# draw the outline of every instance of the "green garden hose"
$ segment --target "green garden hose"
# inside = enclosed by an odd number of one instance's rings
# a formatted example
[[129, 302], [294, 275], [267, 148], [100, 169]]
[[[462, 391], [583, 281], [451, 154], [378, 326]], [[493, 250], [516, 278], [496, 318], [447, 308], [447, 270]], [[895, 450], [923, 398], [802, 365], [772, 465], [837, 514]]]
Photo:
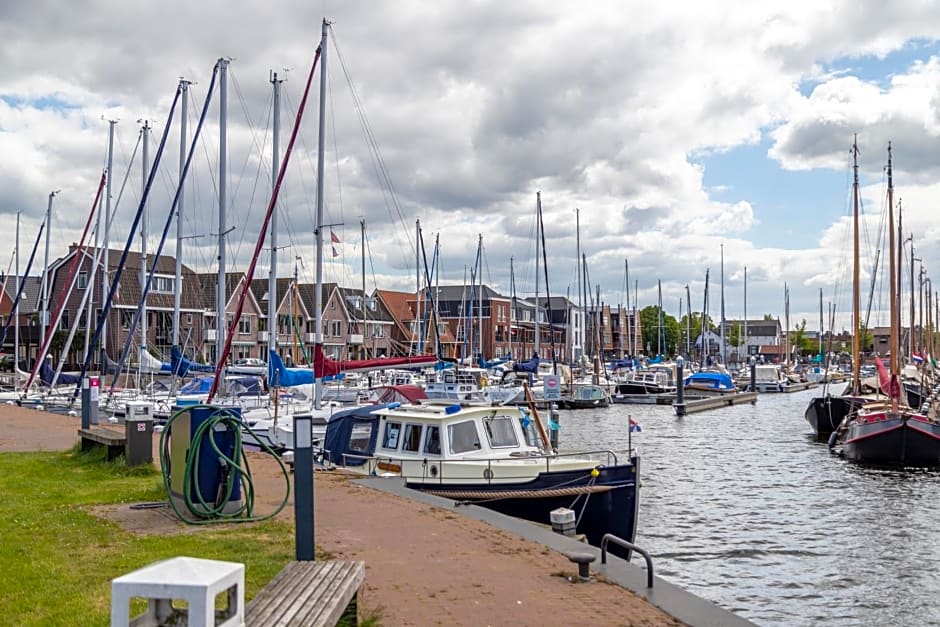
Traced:
[[[161, 435], [160, 444], [160, 461], [164, 485], [170, 505], [179, 519], [188, 524], [198, 525], [220, 523], [257, 522], [272, 518], [285, 508], [290, 495], [290, 475], [281, 458], [266, 444], [249, 431], [263, 452], [275, 458], [285, 479], [285, 496], [274, 512], [261, 516], [254, 515], [255, 488], [247, 458], [243, 453], [242, 442], [242, 421], [239, 415], [227, 408], [204, 405], [191, 405], [173, 413], [168, 420]], [[183, 500], [189, 515], [184, 515], [172, 497], [170, 479], [172, 472], [167, 435], [171, 433], [173, 423], [180, 415], [198, 408], [210, 409], [213, 413], [193, 433], [183, 472]], [[219, 460], [223, 479], [217, 494], [203, 496], [198, 478], [199, 457], [204, 441], [209, 443]], [[234, 453], [230, 455], [219, 448], [213, 433], [224, 430], [232, 432], [235, 440]], [[242, 485], [243, 497], [241, 506], [235, 511], [224, 511], [239, 479]]]

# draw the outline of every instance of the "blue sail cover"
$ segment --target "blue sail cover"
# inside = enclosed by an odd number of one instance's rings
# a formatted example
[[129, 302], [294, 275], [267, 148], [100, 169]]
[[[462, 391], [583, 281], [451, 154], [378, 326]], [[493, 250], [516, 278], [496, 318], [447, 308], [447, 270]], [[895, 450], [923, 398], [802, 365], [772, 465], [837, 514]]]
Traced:
[[271, 386], [285, 387], [289, 387], [301, 385], [314, 384], [313, 370], [310, 368], [287, 368], [278, 354], [274, 351], [269, 351], [268, 370], [268, 381]]
[[610, 362], [610, 366], [611, 370], [615, 370], [625, 368], [632, 368], [634, 364], [634, 359], [617, 359]]
[[185, 376], [190, 372], [215, 372], [215, 366], [208, 364], [200, 364], [193, 362], [182, 355], [178, 347], [171, 347], [171, 364], [172, 372], [174, 372], [179, 376]]
[[535, 352], [533, 356], [529, 361], [516, 362], [513, 366], [513, 371], [518, 372], [533, 373], [537, 372], [540, 361], [539, 355]]
[[[40, 380], [45, 386], [50, 386], [55, 374], [54, 370], [51, 366], [48, 358], [42, 362], [39, 372]], [[59, 385], [75, 385], [79, 384], [81, 379], [79, 375], [60, 373], [56, 383]]]

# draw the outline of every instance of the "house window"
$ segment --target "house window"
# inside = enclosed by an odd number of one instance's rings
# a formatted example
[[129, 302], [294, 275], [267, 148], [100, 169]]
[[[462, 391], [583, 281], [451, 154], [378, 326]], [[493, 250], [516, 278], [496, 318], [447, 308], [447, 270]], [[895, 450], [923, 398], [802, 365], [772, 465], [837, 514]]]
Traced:
[[85, 271], [79, 271], [77, 279], [77, 289], [84, 289], [87, 287], [88, 273]]
[[332, 329], [332, 336], [336, 337], [340, 337], [342, 334], [342, 328], [341, 321], [332, 321], [331, 325]]
[[193, 314], [191, 313], [187, 313], [186, 316], [186, 324], [188, 325], [192, 325], [193, 321]]
[[63, 310], [62, 315], [60, 319], [60, 330], [69, 330], [69, 314], [68, 310]]
[[170, 294], [174, 293], [175, 277], [164, 275], [154, 275], [151, 284], [151, 292], [156, 293]]
[[79, 328], [82, 329], [87, 327], [87, 311], [83, 309], [80, 314], [79, 321]]
[[134, 312], [130, 310], [120, 309], [121, 321], [121, 329], [125, 330], [129, 329], [134, 316]]
[[250, 334], [252, 331], [252, 319], [248, 316], [244, 316], [239, 319], [238, 332], [241, 334]]

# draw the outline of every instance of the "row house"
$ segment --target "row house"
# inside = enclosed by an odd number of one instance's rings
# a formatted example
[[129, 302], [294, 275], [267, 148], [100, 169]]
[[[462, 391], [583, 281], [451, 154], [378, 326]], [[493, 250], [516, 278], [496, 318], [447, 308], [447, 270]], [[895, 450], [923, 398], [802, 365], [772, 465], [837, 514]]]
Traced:
[[[40, 348], [40, 337], [39, 316], [35, 313], [38, 309], [37, 304], [40, 299], [41, 277], [19, 277], [19, 283], [15, 276], [8, 276], [5, 284], [5, 288], [0, 295], [0, 322], [4, 325], [9, 325], [0, 350], [6, 355], [13, 355], [17, 344], [16, 337], [18, 328], [19, 361], [27, 361], [33, 359]], [[18, 310], [19, 314], [19, 322], [10, 318], [13, 314], [13, 306], [20, 285], [22, 289]]]
[[[167, 256], [147, 257], [147, 270], [153, 269], [154, 274], [147, 300], [146, 318], [139, 321], [132, 340], [128, 342], [131, 327], [143, 293], [142, 260], [139, 253], [129, 252], [115, 292], [105, 324], [102, 345], [109, 358], [117, 360], [128, 345], [129, 362], [137, 362], [136, 348], [143, 345], [160, 356], [168, 357], [172, 341], [176, 264], [174, 258]], [[66, 255], [54, 261], [48, 268], [50, 284], [48, 312], [50, 323], [58, 308], [62, 306], [62, 314], [57, 328], [53, 330], [64, 341], [73, 325], [78, 326], [69, 354], [70, 363], [79, 362], [85, 334], [94, 334], [102, 309], [102, 267], [95, 268], [96, 249], [87, 247], [80, 251], [73, 243]], [[180, 332], [182, 345], [192, 347], [203, 346], [206, 306], [197, 275], [184, 264], [182, 270], [182, 289], [180, 293]], [[113, 285], [122, 251], [108, 250], [108, 268], [109, 286]], [[68, 280], [73, 261], [77, 256], [74, 289], [69, 290]], [[43, 308], [39, 303], [35, 311]]]
[[562, 360], [566, 361], [575, 362], [584, 354], [585, 346], [585, 318], [583, 313], [568, 297], [539, 297], [539, 304], [545, 311], [546, 318], [554, 328], [562, 331], [563, 345], [560, 351]]

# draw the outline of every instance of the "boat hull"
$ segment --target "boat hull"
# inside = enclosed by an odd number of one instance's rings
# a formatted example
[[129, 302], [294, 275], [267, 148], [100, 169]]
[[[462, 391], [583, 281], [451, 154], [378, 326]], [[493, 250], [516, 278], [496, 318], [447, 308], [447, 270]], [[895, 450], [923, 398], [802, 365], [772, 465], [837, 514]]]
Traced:
[[[639, 462], [635, 456], [632, 463], [598, 467], [599, 475], [595, 478], [583, 469], [543, 472], [530, 481], [520, 482], [499, 482], [461, 483], [417, 481], [406, 481], [407, 487], [450, 499], [473, 502], [500, 513], [542, 524], [550, 524], [550, 511], [560, 508], [574, 509], [577, 522], [576, 533], [584, 534], [589, 544], [599, 547], [605, 534], [610, 533], [632, 543], [635, 538], [638, 508]], [[608, 550], [621, 557], [629, 558], [629, 552], [612, 544]]]
[[852, 461], [881, 465], [926, 466], [940, 466], [940, 423], [931, 420], [922, 415], [902, 412], [897, 413], [885, 411], [850, 421], [841, 440], [843, 455]]
[[858, 409], [863, 401], [854, 397], [846, 396], [828, 396], [813, 398], [805, 411], [804, 416], [818, 440], [826, 440], [839, 426], [848, 415]]

